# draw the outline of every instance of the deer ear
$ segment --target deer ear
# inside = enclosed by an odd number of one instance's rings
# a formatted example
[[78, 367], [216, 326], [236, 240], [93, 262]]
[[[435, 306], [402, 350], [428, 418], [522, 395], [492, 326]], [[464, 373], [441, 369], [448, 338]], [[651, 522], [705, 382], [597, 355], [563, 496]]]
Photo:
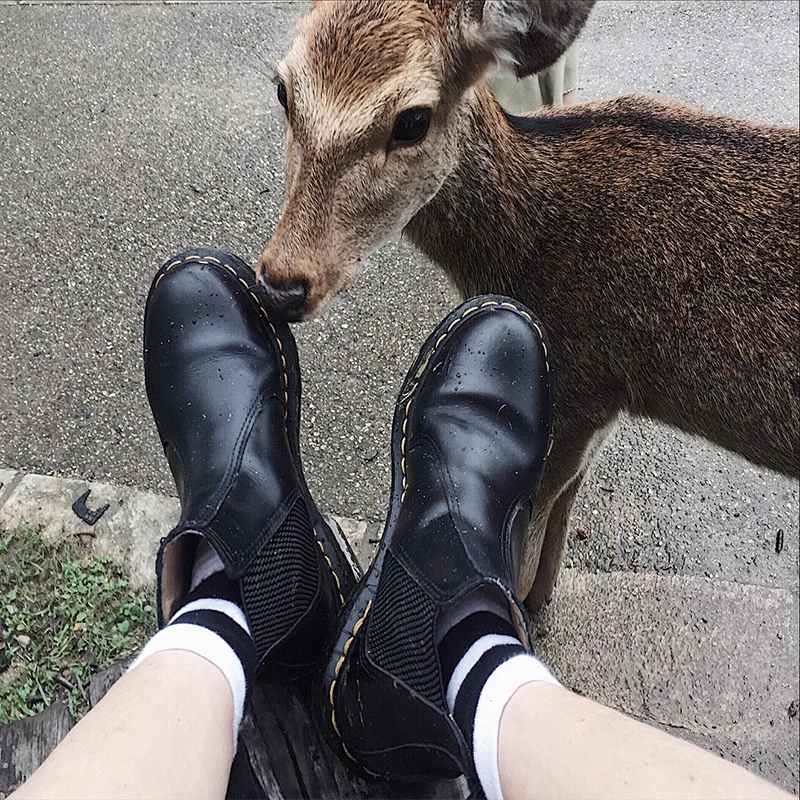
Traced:
[[464, 0], [464, 15], [470, 39], [490, 52], [495, 61], [511, 69], [519, 77], [539, 73], [554, 64], [575, 40], [582, 29], [596, 0]]

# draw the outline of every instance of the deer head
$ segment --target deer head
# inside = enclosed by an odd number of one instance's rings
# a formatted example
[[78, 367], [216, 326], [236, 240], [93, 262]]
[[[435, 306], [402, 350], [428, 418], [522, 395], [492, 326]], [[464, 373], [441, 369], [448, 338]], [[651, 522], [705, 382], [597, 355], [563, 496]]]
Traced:
[[472, 89], [493, 62], [512, 69], [520, 76], [539, 72], [554, 63], [578, 35], [595, 0], [318, 0], [298, 24], [299, 34], [277, 72], [277, 97], [285, 110], [286, 192], [282, 217], [256, 268], [272, 304], [291, 321], [311, 317], [352, 281], [360, 262], [387, 240], [399, 234], [419, 210], [435, 196], [459, 162], [464, 115], [469, 112]]

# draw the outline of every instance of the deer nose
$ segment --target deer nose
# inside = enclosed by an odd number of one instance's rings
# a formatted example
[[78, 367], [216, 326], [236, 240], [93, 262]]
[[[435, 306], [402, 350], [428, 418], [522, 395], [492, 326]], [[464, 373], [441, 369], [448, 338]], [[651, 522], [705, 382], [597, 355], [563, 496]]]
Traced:
[[266, 280], [262, 282], [263, 293], [268, 307], [284, 320], [288, 322], [296, 322], [302, 319], [307, 309], [309, 289], [309, 282], [304, 279], [294, 279], [284, 284], [279, 286]]

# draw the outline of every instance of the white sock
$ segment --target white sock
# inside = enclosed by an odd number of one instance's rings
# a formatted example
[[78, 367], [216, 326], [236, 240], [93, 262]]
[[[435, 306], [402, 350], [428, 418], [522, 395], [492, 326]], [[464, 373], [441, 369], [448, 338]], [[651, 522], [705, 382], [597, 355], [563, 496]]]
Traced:
[[190, 586], [190, 591], [192, 591], [203, 581], [212, 575], [224, 570], [224, 566], [220, 558], [208, 543], [206, 539], [202, 538], [197, 550], [195, 557]]
[[502, 800], [503, 796], [499, 771], [498, 747], [500, 720], [506, 705], [516, 691], [524, 684], [535, 681], [541, 681], [560, 686], [559, 682], [539, 659], [528, 653], [513, 656], [496, 667], [489, 675], [481, 690], [475, 711], [473, 727], [473, 758], [478, 776], [488, 800]]

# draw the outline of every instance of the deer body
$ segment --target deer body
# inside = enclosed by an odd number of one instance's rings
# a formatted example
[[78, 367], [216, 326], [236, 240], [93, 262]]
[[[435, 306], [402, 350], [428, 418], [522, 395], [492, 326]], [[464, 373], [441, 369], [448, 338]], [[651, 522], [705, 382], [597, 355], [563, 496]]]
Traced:
[[[591, 460], [622, 411], [651, 417], [734, 451], [758, 464], [797, 477], [800, 466], [800, 332], [798, 241], [798, 129], [742, 122], [677, 105], [633, 96], [520, 118], [507, 118], [481, 82], [451, 79], [436, 97], [432, 126], [440, 113], [444, 120], [430, 147], [444, 151], [433, 167], [426, 152], [382, 161], [383, 169], [399, 168], [402, 181], [415, 166], [428, 170], [391, 221], [446, 272], [464, 296], [501, 292], [525, 302], [545, 324], [555, 353], [557, 394], [554, 446], [543, 478], [518, 591], [536, 609], [550, 595], [560, 566], [571, 505]], [[362, 207], [348, 208], [355, 190], [372, 201], [375, 190], [366, 180], [348, 180], [349, 165], [339, 164], [327, 183], [318, 177], [316, 192], [291, 176], [315, 163], [306, 149], [287, 169], [287, 211], [260, 265], [268, 280], [280, 282], [287, 259], [301, 245], [321, 253], [318, 263], [331, 259], [331, 250], [361, 258], [357, 245], [321, 231], [320, 220], [354, 213], [372, 250], [378, 242]], [[451, 31], [458, 4], [444, 5], [442, 29]], [[311, 245], [290, 226], [299, 221], [318, 241]], [[305, 256], [303, 280], [315, 280], [318, 267]], [[289, 209], [314, 195], [314, 201], [304, 213]], [[372, 213], [379, 233], [384, 202]]]
[[[570, 505], [590, 458], [620, 411], [651, 417], [707, 439], [768, 468], [796, 476], [800, 462], [800, 319], [798, 315], [798, 132], [741, 122], [642, 98], [625, 98], [522, 119], [527, 132], [513, 129], [486, 90], [477, 89], [458, 170], [406, 228], [412, 241], [445, 270], [464, 296], [500, 291], [523, 301], [542, 319], [549, 333], [557, 367], [557, 406], [555, 444], [539, 499], [540, 511], [574, 483], [562, 502]], [[559, 524], [540, 567], [558, 568], [566, 532]], [[539, 558], [532, 547], [528, 575]], [[549, 576], [541, 589], [544, 596], [552, 589]]]

